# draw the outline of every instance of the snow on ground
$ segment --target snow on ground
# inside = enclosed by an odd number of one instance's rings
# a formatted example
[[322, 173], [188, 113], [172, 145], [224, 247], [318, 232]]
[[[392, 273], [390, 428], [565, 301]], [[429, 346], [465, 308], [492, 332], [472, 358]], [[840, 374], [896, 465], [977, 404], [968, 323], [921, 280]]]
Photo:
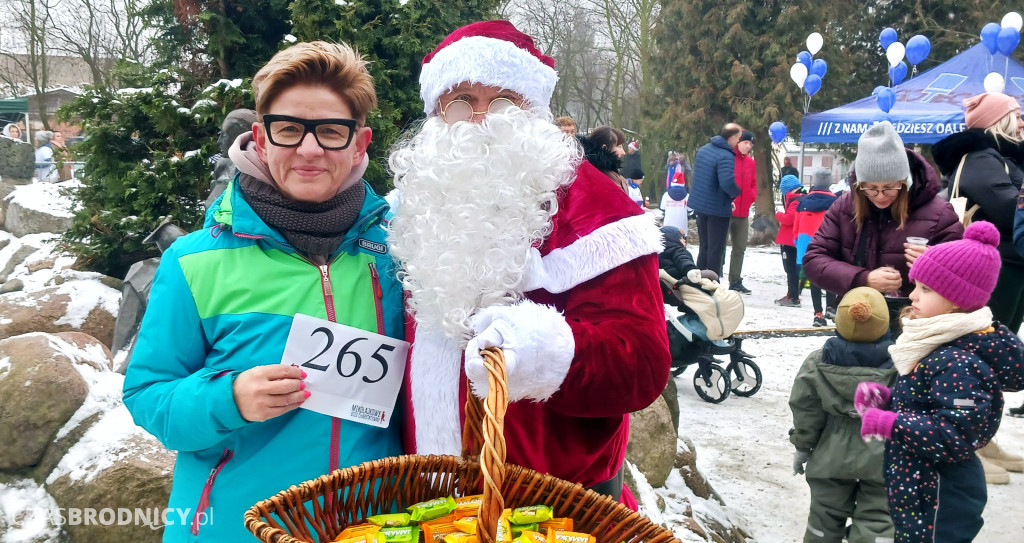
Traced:
[[[726, 515], [745, 528], [757, 543], [789, 543], [802, 540], [809, 503], [809, 492], [803, 477], [792, 475], [793, 446], [788, 442], [788, 431], [792, 424], [788, 398], [794, 377], [807, 354], [821, 346], [827, 337], [750, 340], [744, 343], [743, 350], [755, 355], [763, 374], [762, 389], [751, 398], [731, 397], [716, 405], [701, 401], [691, 384], [695, 370], [691, 368], [676, 378], [681, 411], [679, 434], [690, 438], [697, 449], [697, 466], [726, 503], [725, 511], [716, 516]], [[746, 317], [739, 329], [809, 328], [813, 315], [808, 291], [803, 292], [801, 308], [781, 308], [772, 302], [785, 294], [784, 277], [778, 247], [749, 247], [745, 255], [743, 282], [753, 293], [745, 296]], [[988, 485], [988, 503], [984, 514], [985, 526], [976, 540], [988, 543], [1018, 543], [1024, 539], [1024, 474], [1011, 473], [1010, 485]], [[1002, 447], [1016, 453], [1024, 453], [1024, 419], [1004, 416], [996, 439]], [[1024, 403], [1024, 392], [1005, 394], [1007, 408]], [[697, 246], [690, 248], [696, 257]]]

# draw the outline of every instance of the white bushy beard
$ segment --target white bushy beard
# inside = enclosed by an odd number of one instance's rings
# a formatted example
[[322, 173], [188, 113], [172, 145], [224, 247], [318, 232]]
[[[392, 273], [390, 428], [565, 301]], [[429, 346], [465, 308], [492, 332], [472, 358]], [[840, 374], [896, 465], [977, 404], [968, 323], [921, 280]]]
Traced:
[[469, 320], [479, 308], [511, 304], [521, 298], [520, 286], [531, 247], [541, 243], [551, 231], [552, 216], [557, 212], [556, 189], [571, 182], [583, 154], [576, 140], [565, 135], [541, 113], [509, 108], [502, 114], [489, 114], [482, 123], [464, 122], [448, 125], [439, 117], [427, 118], [420, 131], [399, 145], [388, 159], [401, 200], [390, 226], [389, 247], [399, 264], [399, 278], [410, 295], [409, 304], [419, 328], [440, 332], [463, 343], [472, 335]]

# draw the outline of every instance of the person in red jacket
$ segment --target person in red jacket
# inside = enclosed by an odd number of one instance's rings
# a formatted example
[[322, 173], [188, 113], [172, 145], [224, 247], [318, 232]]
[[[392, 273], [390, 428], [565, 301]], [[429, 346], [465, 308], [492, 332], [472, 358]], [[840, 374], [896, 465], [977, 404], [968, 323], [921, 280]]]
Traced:
[[480, 349], [499, 346], [506, 356], [509, 405], [504, 420], [508, 462], [577, 483], [636, 506], [622, 484], [622, 466], [629, 434], [629, 413], [646, 407], [660, 396], [669, 378], [670, 356], [657, 268], [664, 240], [654, 220], [584, 157], [579, 145], [550, 122], [549, 103], [557, 78], [553, 59], [542, 54], [528, 37], [506, 21], [485, 21], [458, 28], [424, 59], [419, 82], [427, 118], [420, 129], [397, 147], [388, 160], [400, 198], [390, 226], [389, 248], [399, 265], [411, 319], [407, 338], [412, 344], [404, 386], [406, 451], [418, 454], [459, 455], [467, 381], [477, 397], [489, 391]]
[[[796, 264], [801, 267], [807, 247], [817, 231], [823, 219], [828, 208], [834, 203], [837, 198], [829, 189], [832, 183], [831, 171], [825, 168], [819, 168], [814, 174], [810, 191], [800, 199], [796, 209], [796, 216], [794, 224], [796, 255]], [[827, 326], [826, 316], [835, 319], [836, 299], [833, 293], [825, 291], [827, 311], [823, 313], [822, 302], [822, 289], [814, 282], [810, 283], [810, 292], [814, 315], [812, 326], [817, 327]]]
[[801, 302], [799, 297], [801, 290], [795, 243], [796, 234], [794, 230], [797, 206], [801, 197], [804, 193], [804, 188], [797, 176], [788, 175], [781, 177], [780, 186], [785, 211], [775, 213], [780, 226], [775, 242], [780, 247], [783, 264], [787, 277], [787, 294], [774, 302], [778, 305], [788, 307], [800, 307]]
[[735, 180], [741, 191], [734, 201], [729, 233], [732, 246], [728, 276], [730, 284], [730, 289], [745, 294], [752, 293], [742, 283], [741, 275], [745, 250], [746, 250], [749, 232], [749, 218], [750, 208], [756, 200], [757, 192], [756, 163], [751, 154], [755, 136], [749, 131], [743, 130], [739, 141], [735, 148]]

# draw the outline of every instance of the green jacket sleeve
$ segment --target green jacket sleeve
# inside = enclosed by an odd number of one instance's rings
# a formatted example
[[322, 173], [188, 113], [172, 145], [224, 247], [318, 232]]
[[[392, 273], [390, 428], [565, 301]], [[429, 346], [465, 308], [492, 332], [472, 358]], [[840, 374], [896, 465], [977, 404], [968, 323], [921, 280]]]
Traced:
[[798, 450], [813, 450], [817, 445], [825, 426], [827, 418], [815, 385], [818, 375], [817, 367], [821, 359], [821, 350], [819, 349], [808, 355], [795, 378], [789, 401], [790, 408], [793, 414], [793, 423], [794, 427], [790, 434], [790, 440]]
[[197, 308], [173, 247], [163, 255], [155, 276], [147, 308], [132, 357], [127, 369], [124, 384], [124, 402], [137, 424], [151, 433], [169, 449], [181, 451], [195, 451], [210, 448], [230, 436], [232, 432], [248, 424], [239, 413], [233, 397], [233, 382], [238, 372], [219, 371], [205, 366], [208, 349]]

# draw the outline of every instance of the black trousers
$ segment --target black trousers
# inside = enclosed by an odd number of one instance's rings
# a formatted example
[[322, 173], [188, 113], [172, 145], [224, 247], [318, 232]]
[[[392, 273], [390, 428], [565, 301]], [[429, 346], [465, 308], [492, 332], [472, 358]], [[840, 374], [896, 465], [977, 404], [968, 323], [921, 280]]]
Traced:
[[785, 245], [780, 245], [781, 252], [784, 270], [787, 276], [787, 296], [791, 299], [799, 299], [801, 288], [799, 284], [799, 276], [800, 266], [796, 264], [797, 250], [795, 246]]
[[696, 264], [699, 269], [713, 270], [722, 280], [726, 243], [730, 225], [730, 217], [721, 217], [698, 213], [697, 218], [698, 237], [700, 246]]
[[822, 313], [823, 311], [821, 300], [822, 294], [824, 291], [826, 302], [826, 306], [835, 309], [837, 306], [837, 296], [831, 292], [822, 290], [812, 282], [810, 284], [810, 292], [814, 313]]

